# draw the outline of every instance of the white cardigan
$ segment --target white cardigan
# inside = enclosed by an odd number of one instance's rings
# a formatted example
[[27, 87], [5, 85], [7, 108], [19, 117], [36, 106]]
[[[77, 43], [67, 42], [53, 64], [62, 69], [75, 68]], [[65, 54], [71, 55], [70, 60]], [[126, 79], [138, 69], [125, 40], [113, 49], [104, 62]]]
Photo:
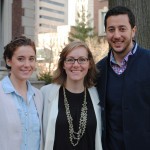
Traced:
[[[12, 99], [12, 95], [9, 93], [5, 93], [2, 86], [1, 81], [0, 83], [0, 150], [20, 150], [22, 138], [22, 132], [20, 119], [15, 105], [13, 100]], [[33, 87], [33, 89], [35, 93], [34, 100], [38, 113], [40, 121], [41, 129], [41, 137], [40, 146], [40, 150], [43, 150], [43, 144], [42, 121], [41, 123], [42, 118], [43, 106], [43, 101], [41, 92], [37, 89]]]
[[[43, 86], [41, 89], [44, 99], [44, 104], [43, 121], [43, 129], [45, 146], [45, 150], [53, 150], [54, 141], [55, 133], [55, 128], [56, 120], [58, 113], [58, 105], [59, 93], [60, 85], [54, 84], [48, 84], [50, 85]], [[96, 117], [97, 123], [96, 133], [95, 140], [95, 150], [102, 150], [101, 137], [101, 112], [99, 104], [98, 106], [99, 100], [96, 88], [94, 87], [91, 88], [88, 89], [88, 90], [90, 94], [94, 109]]]

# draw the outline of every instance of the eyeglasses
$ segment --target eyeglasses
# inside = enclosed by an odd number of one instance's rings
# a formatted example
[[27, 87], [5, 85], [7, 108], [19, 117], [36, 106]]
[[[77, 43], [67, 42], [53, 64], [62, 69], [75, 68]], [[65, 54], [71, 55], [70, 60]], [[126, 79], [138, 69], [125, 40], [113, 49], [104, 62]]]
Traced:
[[76, 60], [79, 64], [86, 64], [87, 63], [89, 59], [85, 57], [80, 57], [77, 59], [70, 57], [71, 58], [66, 58], [65, 61], [66, 64], [74, 64]]

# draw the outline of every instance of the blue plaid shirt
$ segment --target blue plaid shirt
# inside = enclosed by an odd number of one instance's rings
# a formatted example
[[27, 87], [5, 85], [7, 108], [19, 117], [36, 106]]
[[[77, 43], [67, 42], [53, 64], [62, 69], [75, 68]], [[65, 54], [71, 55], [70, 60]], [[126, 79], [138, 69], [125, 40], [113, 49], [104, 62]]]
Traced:
[[111, 51], [110, 58], [110, 64], [115, 73], [119, 75], [123, 73], [125, 70], [126, 69], [129, 56], [134, 54], [136, 51], [137, 47], [137, 43], [135, 43], [133, 49], [125, 56], [120, 65], [118, 65], [114, 57], [112, 52]]
[[12, 99], [14, 102], [16, 106], [22, 127], [22, 141], [21, 145], [20, 150], [39, 150], [40, 148], [40, 123], [38, 114], [35, 103], [33, 98], [34, 94], [35, 94], [29, 81], [27, 81], [28, 90], [27, 93], [27, 101], [23, 99], [23, 98], [15, 89], [11, 82], [10, 78], [7, 75], [2, 81], [2, 86], [4, 90], [5, 93], [7, 94], [11, 93], [12, 97]]

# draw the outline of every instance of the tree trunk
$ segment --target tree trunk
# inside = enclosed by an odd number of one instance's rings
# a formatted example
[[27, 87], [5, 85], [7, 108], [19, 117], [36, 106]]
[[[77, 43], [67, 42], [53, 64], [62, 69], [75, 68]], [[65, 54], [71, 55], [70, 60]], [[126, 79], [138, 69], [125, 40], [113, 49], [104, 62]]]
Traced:
[[109, 8], [111, 8], [118, 5], [126, 6], [131, 9], [134, 14], [136, 18], [137, 33], [136, 34], [136, 40], [138, 43], [140, 45], [145, 48], [146, 48], [150, 49], [150, 40], [149, 42], [150, 38], [150, 0], [109, 0]]

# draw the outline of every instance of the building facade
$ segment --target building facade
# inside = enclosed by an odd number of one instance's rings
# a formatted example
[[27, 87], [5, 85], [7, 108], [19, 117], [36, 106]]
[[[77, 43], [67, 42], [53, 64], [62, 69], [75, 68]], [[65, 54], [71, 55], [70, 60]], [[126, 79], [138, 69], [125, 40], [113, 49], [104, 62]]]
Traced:
[[95, 32], [98, 33], [98, 36], [105, 36], [104, 20], [105, 15], [108, 10], [108, 0], [94, 0], [94, 22]]
[[56, 32], [57, 30], [57, 26], [64, 25], [68, 24], [68, 0], [37, 0], [35, 1], [36, 5], [36, 32], [39, 33], [43, 33]]
[[0, 43], [0, 66], [4, 66], [3, 57], [3, 48], [6, 43], [11, 40], [12, 30], [12, 14], [11, 16], [12, 12], [12, 0], [0, 0], [0, 34], [1, 32], [0, 36], [0, 40], [1, 38]]
[[35, 38], [35, 4], [34, 0], [0, 0], [0, 39], [0, 69], [2, 70], [5, 64], [3, 60], [3, 53], [4, 49], [3, 48], [7, 43], [11, 41], [11, 39], [17, 36], [24, 35], [32, 39], [33, 41]]
[[66, 25], [70, 26], [75, 25], [75, 20], [76, 14], [79, 10], [82, 4], [84, 4], [94, 21], [93, 20], [93, 25], [95, 28], [95, 32], [97, 32], [99, 36], [104, 36], [105, 32], [103, 22], [106, 11], [107, 13], [108, 7], [108, 0], [0, 0], [0, 40], [0, 68], [5, 65], [3, 59], [3, 47], [13, 38], [17, 36], [24, 35], [36, 41], [37, 43], [37, 38], [39, 33], [44, 33], [57, 32], [57, 27]]

